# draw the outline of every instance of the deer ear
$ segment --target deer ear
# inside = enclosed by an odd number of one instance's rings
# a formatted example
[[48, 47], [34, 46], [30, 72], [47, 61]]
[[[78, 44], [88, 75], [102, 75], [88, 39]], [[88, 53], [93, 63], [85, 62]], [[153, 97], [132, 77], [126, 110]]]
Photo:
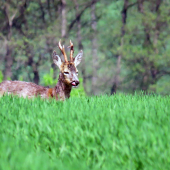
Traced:
[[62, 63], [61, 59], [56, 53], [56, 51], [54, 51], [53, 54], [53, 60], [54, 64], [56, 64], [60, 69], [60, 67]]
[[81, 50], [74, 59], [74, 63], [76, 67], [80, 62], [81, 62], [83, 54], [83, 51]]

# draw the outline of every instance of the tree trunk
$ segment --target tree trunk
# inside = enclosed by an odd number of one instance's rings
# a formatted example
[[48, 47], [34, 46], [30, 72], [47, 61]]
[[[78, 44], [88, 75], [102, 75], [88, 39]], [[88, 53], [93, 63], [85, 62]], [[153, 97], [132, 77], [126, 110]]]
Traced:
[[92, 94], [96, 95], [97, 93], [97, 71], [98, 65], [97, 50], [97, 24], [95, 10], [96, 1], [94, 0], [93, 0], [91, 6], [91, 20], [92, 36], [92, 64], [93, 68], [92, 83]]
[[[120, 82], [120, 78], [121, 66], [121, 62], [122, 56], [121, 52], [120, 52], [117, 59], [116, 74], [114, 78], [114, 82], [113, 85], [111, 89], [111, 95], [114, 94], [116, 94], [118, 86], [119, 86]], [[123, 48], [123, 44], [125, 32], [125, 28], [127, 16], [128, 2], [128, 0], [124, 0], [124, 4], [121, 14], [122, 12], [122, 23], [121, 34], [121, 38], [120, 43], [121, 49]]]
[[[121, 60], [122, 56], [120, 53], [117, 59], [116, 74], [114, 78], [114, 82], [112, 87], [111, 90], [111, 95], [116, 94], [118, 86], [119, 86], [120, 78], [121, 64]], [[123, 44], [120, 45], [123, 46]]]
[[12, 52], [12, 45], [10, 43], [12, 35], [12, 30], [13, 20], [15, 17], [17, 11], [16, 10], [12, 16], [10, 16], [9, 9], [10, 8], [9, 4], [6, 3], [4, 9], [4, 13], [5, 13], [8, 24], [8, 32], [7, 37], [5, 41], [7, 42], [5, 42], [6, 44], [6, 50], [5, 63], [4, 78], [6, 80], [11, 78], [12, 76], [12, 70], [11, 68], [13, 63]]
[[[159, 52], [157, 45], [158, 40], [160, 32], [160, 28], [161, 24], [159, 21], [160, 15], [160, 11], [159, 9], [162, 2], [161, 0], [157, 0], [156, 3], [155, 12], [156, 10], [157, 15], [155, 29], [154, 37], [153, 41], [155, 54], [157, 55]], [[157, 68], [155, 67], [154, 62], [151, 62], [151, 65], [150, 72], [151, 70], [152, 82], [150, 83], [155, 84], [157, 80], [157, 76], [158, 72], [159, 72]]]
[[[79, 5], [77, 1], [78, 0], [74, 0], [76, 12], [77, 24], [77, 38], [78, 46], [79, 50], [83, 50], [82, 38], [81, 33], [81, 21], [79, 16], [78, 18], [79, 14]], [[83, 56], [84, 59], [82, 61], [81, 66], [83, 81], [83, 86], [86, 93], [86, 77], [85, 62], [85, 57]]]
[[35, 63], [33, 60], [33, 56], [29, 56], [28, 61], [28, 65], [32, 67], [33, 75], [34, 73], [33, 81], [35, 84], [39, 84], [39, 79], [40, 81], [38, 69], [39, 64], [38, 63], [40, 62]]
[[[160, 26], [159, 19], [160, 13], [159, 9], [162, 1], [161, 0], [157, 0], [155, 5], [155, 11], [157, 14], [157, 18], [155, 23], [156, 23], [154, 31], [154, 33], [153, 42], [151, 36], [150, 29], [144, 19], [143, 22], [143, 23], [145, 35], [145, 40], [143, 46], [144, 48], [148, 48], [148, 55], [150, 55], [149, 51], [149, 47], [152, 51], [153, 49], [156, 55], [157, 54], [159, 53], [157, 46], [157, 41], [159, 36]], [[153, 61], [148, 61], [146, 56], [143, 56], [147, 59], [144, 59], [144, 65], [145, 71], [143, 75], [142, 81], [140, 86], [143, 91], [147, 92], [148, 89], [150, 84], [155, 84], [156, 82], [156, 77], [158, 73], [158, 71], [155, 66]], [[145, 12], [143, 6], [144, 0], [138, 0], [138, 8], [139, 12], [145, 15]]]
[[34, 75], [33, 80], [29, 80], [32, 81], [36, 84], [39, 84], [39, 80], [40, 80], [39, 76], [38, 67], [40, 63], [41, 59], [40, 56], [37, 62], [35, 62], [33, 58], [34, 58], [34, 57], [31, 51], [32, 51], [30, 46], [28, 42], [25, 42], [26, 50], [26, 55], [28, 58], [28, 62], [27, 60], [26, 65], [30, 66], [32, 69], [32, 71]]
[[66, 30], [67, 32], [66, 28], [67, 24], [66, 13], [66, 1], [65, 0], [61, 0], [61, 34], [62, 38], [66, 38]]
[[11, 79], [12, 75], [12, 69], [11, 69], [13, 62], [13, 60], [11, 54], [12, 56], [12, 49], [9, 45], [7, 41], [6, 49], [5, 62], [4, 78], [4, 80]]
[[36, 64], [33, 65], [33, 70], [34, 76], [33, 80], [35, 84], [39, 84], [40, 77], [39, 79], [38, 65]]

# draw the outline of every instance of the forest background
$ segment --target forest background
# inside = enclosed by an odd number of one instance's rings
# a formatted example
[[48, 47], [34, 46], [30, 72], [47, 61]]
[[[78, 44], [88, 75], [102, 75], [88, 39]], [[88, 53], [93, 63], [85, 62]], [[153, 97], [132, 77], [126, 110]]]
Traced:
[[[84, 52], [82, 63], [78, 66], [79, 72], [79, 76], [82, 80], [84, 89], [87, 95], [113, 94], [117, 92], [130, 93], [143, 90], [147, 93], [153, 92], [165, 95], [170, 94], [170, 0], [19, 0], [0, 0], [0, 81], [5, 80], [18, 80], [34, 82], [41, 85], [49, 85], [54, 86], [58, 77], [59, 69], [53, 64], [52, 57], [53, 49], [60, 55], [62, 55], [58, 48], [58, 43], [60, 38], [65, 47], [69, 46], [70, 38], [74, 44], [75, 56], [81, 48]], [[66, 48], [67, 55], [70, 50]]]

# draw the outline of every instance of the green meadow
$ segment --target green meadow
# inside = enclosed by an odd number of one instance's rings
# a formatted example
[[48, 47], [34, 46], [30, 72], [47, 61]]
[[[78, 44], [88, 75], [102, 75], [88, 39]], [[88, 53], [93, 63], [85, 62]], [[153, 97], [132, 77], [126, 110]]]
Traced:
[[0, 98], [0, 170], [52, 170], [117, 170], [166, 170], [170, 169], [170, 96], [146, 95], [127, 95], [122, 95], [107, 96], [91, 97], [72, 97], [68, 100], [64, 102], [57, 102], [54, 100], [42, 100], [38, 98], [32, 100], [15, 97], [7, 96]]

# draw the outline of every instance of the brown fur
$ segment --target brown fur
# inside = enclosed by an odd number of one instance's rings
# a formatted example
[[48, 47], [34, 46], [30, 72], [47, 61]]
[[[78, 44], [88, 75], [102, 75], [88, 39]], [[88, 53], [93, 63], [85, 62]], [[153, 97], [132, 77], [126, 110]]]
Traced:
[[51, 97], [53, 97], [53, 89], [51, 87], [50, 89], [48, 89], [47, 93], [49, 94], [46, 96]]

